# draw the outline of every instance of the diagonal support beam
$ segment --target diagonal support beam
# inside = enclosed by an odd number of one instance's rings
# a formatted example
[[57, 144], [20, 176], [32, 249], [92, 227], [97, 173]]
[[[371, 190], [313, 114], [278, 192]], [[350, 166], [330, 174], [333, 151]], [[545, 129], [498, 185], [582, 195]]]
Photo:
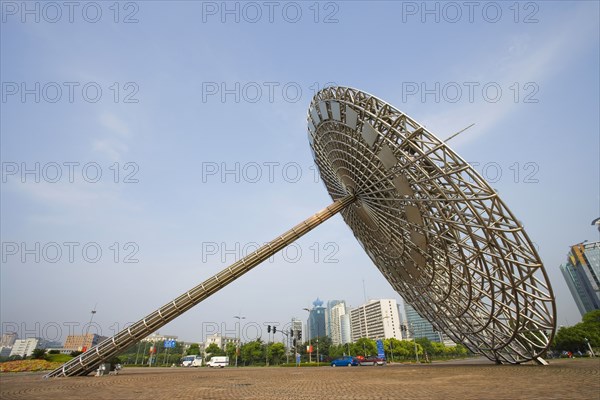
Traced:
[[329, 206], [315, 214], [257, 250], [186, 292], [110, 338], [106, 339], [84, 353], [47, 374], [44, 378], [67, 376], [77, 376], [86, 375], [93, 371], [101, 364], [157, 330], [238, 278], [262, 262], [333, 216], [352, 203], [355, 199], [355, 195], [351, 194], [337, 200]]

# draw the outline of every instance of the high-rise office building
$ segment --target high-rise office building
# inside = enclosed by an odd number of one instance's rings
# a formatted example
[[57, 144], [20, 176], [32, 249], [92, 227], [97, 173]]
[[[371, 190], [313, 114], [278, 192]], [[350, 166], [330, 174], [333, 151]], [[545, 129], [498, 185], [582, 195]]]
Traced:
[[317, 298], [313, 303], [313, 308], [309, 312], [309, 317], [307, 323], [307, 327], [309, 335], [307, 339], [311, 339], [327, 335], [326, 334], [326, 323], [325, 318], [326, 308], [322, 306], [323, 302]]
[[331, 339], [333, 345], [339, 345], [344, 343], [342, 336], [342, 316], [347, 315], [346, 306], [344, 301], [339, 301], [329, 310], [328, 308], [328, 324], [330, 327], [330, 334], [328, 335]]
[[381, 299], [379, 300], [372, 300], [350, 311], [351, 340], [354, 342], [359, 339], [364, 337], [376, 340], [380, 339], [395, 338], [401, 340], [402, 336], [400, 328], [400, 320], [397, 307], [397, 303], [395, 299]]
[[585, 242], [571, 246], [571, 250], [568, 254], [566, 264], [560, 265], [560, 269], [581, 314], [582, 316], [586, 313], [600, 308], [600, 242], [587, 243]]
[[342, 300], [331, 300], [327, 302], [327, 307], [325, 315], [325, 321], [326, 329], [325, 333], [328, 337], [332, 338], [333, 332], [332, 334], [333, 330], [332, 326], [335, 322], [331, 315], [333, 307], [334, 307], [340, 303], [344, 303], [344, 301]]
[[346, 310], [346, 314], [340, 316], [341, 345], [342, 344], [352, 343], [350, 316], [350, 310], [348, 307]]
[[404, 302], [406, 321], [406, 330], [410, 338], [420, 338], [425, 337], [432, 341], [439, 342], [443, 342], [440, 332], [436, 331], [430, 322], [424, 318], [408, 303]]

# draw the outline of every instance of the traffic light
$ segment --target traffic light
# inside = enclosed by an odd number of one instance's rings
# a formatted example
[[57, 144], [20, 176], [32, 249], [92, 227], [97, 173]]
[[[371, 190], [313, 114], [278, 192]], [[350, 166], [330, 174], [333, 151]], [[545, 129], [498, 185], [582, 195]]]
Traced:
[[294, 332], [293, 328], [290, 328], [290, 337], [293, 338], [294, 338]]
[[294, 337], [293, 342], [293, 346], [296, 347], [297, 343], [297, 341]]
[[297, 331], [297, 336], [300, 341], [302, 338], [302, 334], [300, 330]]
[[268, 333], [272, 332], [271, 331], [271, 327], [269, 324], [267, 328]]
[[276, 332], [276, 328], [277, 330], [276, 326], [273, 326], [273, 334], [277, 333]]

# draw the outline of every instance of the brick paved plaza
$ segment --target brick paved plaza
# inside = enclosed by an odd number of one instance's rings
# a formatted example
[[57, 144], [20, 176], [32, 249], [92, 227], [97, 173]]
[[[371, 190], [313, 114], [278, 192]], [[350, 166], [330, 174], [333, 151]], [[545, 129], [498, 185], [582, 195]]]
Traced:
[[553, 360], [551, 365], [544, 367], [532, 365], [509, 366], [495, 365], [483, 360], [437, 363], [426, 365], [396, 364], [383, 367], [241, 368], [210, 369], [206, 368], [125, 368], [119, 376], [58, 378], [43, 381], [41, 373], [1, 374], [0, 379], [0, 399], [240, 399], [483, 399], [600, 399], [600, 359]]

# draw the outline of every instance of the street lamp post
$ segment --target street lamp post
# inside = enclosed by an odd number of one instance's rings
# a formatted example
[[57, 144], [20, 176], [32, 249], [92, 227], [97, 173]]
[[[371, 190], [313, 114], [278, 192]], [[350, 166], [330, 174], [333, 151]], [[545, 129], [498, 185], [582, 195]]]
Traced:
[[[392, 339], [395, 337], [391, 336], [393, 337], [388, 340], [390, 340], [389, 344], [390, 342], [391, 359], [392, 364], [393, 362], [393, 344]], [[392, 317], [386, 313], [386, 315], [381, 319], [383, 320], [388, 319], [392, 319]], [[384, 337], [385, 339], [385, 335], [384, 333]], [[385, 330], [384, 331], [385, 333]]]
[[317, 318], [317, 328], [316, 332], [317, 332], [316, 342], [317, 360], [317, 366], [320, 366], [319, 348], [319, 322]]
[[241, 339], [240, 334], [240, 330], [241, 320], [246, 318], [242, 316], [235, 316], [233, 317], [239, 320], [238, 325], [238, 334], [236, 350], [235, 365], [235, 367], [238, 367], [238, 354], [240, 350]]
[[[319, 338], [317, 335], [317, 368], [319, 365]], [[317, 334], [319, 331], [319, 326], [317, 323]]]
[[145, 364], [146, 351], [147, 347], [148, 341], [144, 341], [144, 350], [143, 350], [141, 363], [144, 364]]
[[137, 349], [135, 363], [137, 366], [139, 354], [141, 345], [141, 343], [138, 343], [137, 345]]
[[285, 345], [285, 342], [283, 343], [285, 347], [286, 353], [286, 364], [289, 364], [289, 346], [290, 342], [289, 338], [289, 334], [285, 332], [282, 330], [281, 330], [278, 332], [282, 334], [282, 343], [283, 341], [283, 336], [287, 337], [286, 338], [285, 340], [288, 344], [288, 346]]
[[[363, 313], [365, 328], [365, 337], [367, 338], [369, 337], [368, 328], [366, 312], [366, 304], [364, 304], [363, 307]], [[363, 283], [364, 285], [364, 280]]]
[[419, 363], [418, 353], [417, 351], [416, 336], [414, 326], [412, 322], [410, 324], [412, 331], [414, 346], [415, 349], [416, 363]]
[[[94, 316], [96, 313], [96, 309], [97, 305], [96, 303], [93, 310], [91, 310], [91, 315], [89, 323], [88, 323], [84, 337], [83, 343], [82, 346], [87, 341], [87, 337], [89, 333], [89, 330], [93, 321]], [[92, 340], [90, 344], [90, 348], [94, 346], [93, 339]], [[88, 350], [87, 346], [84, 345], [85, 349], [84, 352]]]
[[311, 346], [311, 340], [310, 321], [310, 314], [311, 310], [307, 308], [304, 308], [302, 309], [308, 312], [309, 312], [309, 316], [307, 326], [308, 333], [309, 351], [309, 363], [312, 363], [312, 352], [310, 348]]
[[153, 362], [155, 367], [157, 366], [158, 350], [157, 342], [155, 339], [153, 342], [153, 356], [151, 357], [150, 366], [151, 368]]

